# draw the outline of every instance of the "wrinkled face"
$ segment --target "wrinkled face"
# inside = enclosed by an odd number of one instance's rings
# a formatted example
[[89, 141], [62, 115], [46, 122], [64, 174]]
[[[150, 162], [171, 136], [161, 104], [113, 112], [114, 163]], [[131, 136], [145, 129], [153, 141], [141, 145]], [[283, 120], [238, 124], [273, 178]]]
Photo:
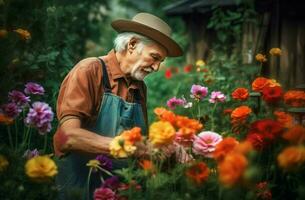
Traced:
[[144, 45], [142, 52], [138, 52], [137, 47], [135, 47], [135, 49], [129, 56], [129, 60], [131, 61], [130, 76], [134, 79], [138, 80], [142, 80], [150, 73], [158, 71], [160, 66], [161, 62], [163, 62], [167, 54], [165, 48], [157, 44], [153, 43], [147, 45]]

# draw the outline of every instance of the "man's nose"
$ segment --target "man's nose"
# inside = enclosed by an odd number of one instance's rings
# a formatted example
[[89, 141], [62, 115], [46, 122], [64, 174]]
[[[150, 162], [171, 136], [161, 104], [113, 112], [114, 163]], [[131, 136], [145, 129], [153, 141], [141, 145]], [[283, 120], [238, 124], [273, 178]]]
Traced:
[[154, 71], [158, 71], [160, 66], [160, 62], [156, 62], [151, 65], [153, 66], [151, 66]]

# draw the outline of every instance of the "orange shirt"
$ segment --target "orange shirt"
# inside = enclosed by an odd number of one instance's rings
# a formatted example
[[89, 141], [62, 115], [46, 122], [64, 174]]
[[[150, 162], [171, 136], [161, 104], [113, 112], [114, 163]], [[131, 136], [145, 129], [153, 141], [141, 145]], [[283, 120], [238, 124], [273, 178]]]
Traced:
[[[102, 66], [99, 60], [95, 57], [91, 57], [82, 60], [74, 66], [62, 82], [57, 102], [57, 117], [60, 123], [60, 124], [71, 118], [79, 118], [82, 122], [84, 127], [88, 127], [94, 123], [97, 117], [103, 93], [102, 75], [103, 76]], [[144, 82], [130, 79], [121, 71], [119, 64], [116, 58], [115, 51], [111, 50], [106, 56], [101, 57], [105, 63], [109, 78], [110, 84], [112, 89], [112, 93], [129, 102], [134, 102], [134, 94], [135, 90], [139, 89], [141, 97], [141, 103], [145, 120], [147, 125], [146, 91], [146, 87]]]

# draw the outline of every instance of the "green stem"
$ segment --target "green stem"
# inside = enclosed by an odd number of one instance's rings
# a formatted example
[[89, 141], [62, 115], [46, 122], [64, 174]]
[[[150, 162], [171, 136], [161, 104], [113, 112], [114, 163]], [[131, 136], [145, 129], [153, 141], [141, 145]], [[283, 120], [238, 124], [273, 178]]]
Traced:
[[90, 193], [89, 195], [90, 191], [90, 179], [92, 171], [92, 167], [90, 167], [90, 168], [87, 179], [87, 200], [91, 199], [90, 198]]
[[47, 148], [47, 144], [48, 138], [46, 133], [44, 137], [44, 143], [43, 152], [45, 155]]
[[16, 121], [15, 126], [15, 131], [16, 129], [15, 134], [16, 132], [15, 137], [15, 150], [17, 150], [18, 146], [18, 126]]
[[13, 139], [12, 138], [10, 126], [8, 126], [7, 129], [8, 130], [9, 142], [12, 149], [13, 147]]
[[28, 127], [24, 136], [23, 140], [22, 147], [27, 146], [28, 134], [29, 136], [30, 130], [32, 128]]
[[216, 109], [217, 103], [216, 101], [215, 103], [212, 110], [211, 119], [211, 131], [214, 131], [215, 127], [213, 126], [215, 126], [214, 121], [214, 113]]
[[198, 119], [199, 121], [201, 116], [200, 102], [199, 100], [198, 103], [198, 117], [197, 115]]

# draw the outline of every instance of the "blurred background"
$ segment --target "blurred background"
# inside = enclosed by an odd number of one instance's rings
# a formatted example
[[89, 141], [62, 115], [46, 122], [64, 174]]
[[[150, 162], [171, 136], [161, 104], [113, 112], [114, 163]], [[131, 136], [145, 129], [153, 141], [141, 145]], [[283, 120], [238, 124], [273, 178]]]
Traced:
[[[22, 87], [27, 81], [34, 81], [43, 85], [47, 91], [46, 101], [50, 103], [55, 111], [55, 106], [58, 90], [63, 79], [69, 70], [80, 60], [86, 57], [103, 55], [112, 49], [112, 42], [116, 35], [110, 24], [112, 20], [120, 18], [130, 18], [139, 12], [149, 12], [162, 18], [170, 24], [173, 29], [174, 38], [182, 45], [185, 53], [183, 57], [166, 59], [161, 68], [161, 72], [153, 74], [145, 80], [147, 84], [149, 93], [149, 114], [151, 119], [153, 107], [165, 105], [168, 98], [190, 90], [191, 84], [203, 84], [223, 90], [228, 91], [238, 85], [248, 85], [254, 76], [259, 74], [273, 78], [280, 82], [284, 88], [304, 87], [305, 79], [305, 7], [303, 1], [261, 0], [150, 0], [143, 1], [137, 0], [88, 0], [84, 1], [76, 0], [0, 0], [0, 85], [1, 103], [7, 101], [7, 92], [15, 88]], [[261, 64], [254, 59], [257, 53], [268, 54], [269, 48], [277, 47], [282, 49], [282, 57], [268, 59]], [[204, 62], [198, 65], [197, 61]]]

